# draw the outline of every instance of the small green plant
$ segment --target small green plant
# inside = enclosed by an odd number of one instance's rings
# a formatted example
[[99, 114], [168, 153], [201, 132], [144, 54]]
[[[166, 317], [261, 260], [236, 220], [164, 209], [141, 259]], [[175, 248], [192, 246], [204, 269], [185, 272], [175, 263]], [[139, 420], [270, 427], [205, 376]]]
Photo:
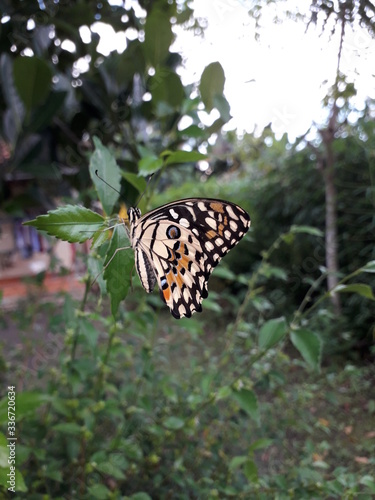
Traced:
[[[30, 224], [69, 241], [83, 241], [93, 235], [93, 250], [106, 253], [107, 267], [104, 274], [110, 301], [98, 301], [90, 294], [93, 277], [100, 271], [93, 256], [85, 282], [85, 293], [80, 303], [66, 295], [62, 308], [48, 311], [48, 336], [42, 356], [17, 366], [18, 354], [9, 368], [16, 371], [26, 388], [16, 393], [17, 437], [16, 498], [146, 499], [151, 498], [311, 498], [337, 496], [350, 499], [360, 494], [369, 499], [375, 493], [375, 482], [372, 474], [374, 459], [370, 450], [360, 446], [363, 468], [359, 471], [341, 454], [342, 465], [329, 459], [335, 444], [329, 439], [333, 430], [326, 412], [315, 415], [311, 406], [332, 400], [336, 411], [346, 402], [336, 388], [349, 384], [352, 395], [360, 394], [352, 372], [345, 381], [336, 380], [330, 372], [319, 373], [322, 348], [321, 335], [309, 328], [309, 317], [331, 293], [356, 293], [369, 300], [374, 300], [371, 288], [363, 284], [347, 282], [361, 273], [374, 273], [375, 263], [371, 262], [342, 280], [338, 287], [310, 304], [316, 284], [312, 284], [295, 315], [272, 318], [272, 300], [263, 294], [263, 283], [269, 279], [286, 279], [283, 270], [270, 264], [270, 256], [283, 245], [291, 245], [296, 234], [301, 232], [320, 237], [320, 233], [310, 227], [293, 227], [274, 242], [252, 274], [236, 275], [223, 266], [216, 277], [223, 282], [240, 287], [238, 296], [226, 292], [233, 310], [226, 323], [217, 320], [225, 315], [219, 296], [213, 292], [207, 302], [209, 311], [204, 324], [195, 317], [178, 321], [164, 317], [154, 296], [146, 296], [136, 280], [123, 308], [120, 304], [130, 288], [131, 252], [114, 252], [127, 244], [115, 229], [110, 242], [108, 237], [111, 220], [83, 207], [60, 207]], [[5, 426], [0, 437], [0, 486], [7, 491], [7, 438]], [[5, 396], [0, 402], [0, 422], [7, 422], [7, 400]], [[118, 280], [125, 282], [120, 291], [112, 283], [112, 272], [116, 273]], [[292, 381], [295, 374], [307, 381], [297, 386]], [[370, 397], [367, 412], [372, 417], [373, 411]], [[116, 197], [105, 208], [110, 214]], [[101, 145], [96, 146], [105, 155]]]

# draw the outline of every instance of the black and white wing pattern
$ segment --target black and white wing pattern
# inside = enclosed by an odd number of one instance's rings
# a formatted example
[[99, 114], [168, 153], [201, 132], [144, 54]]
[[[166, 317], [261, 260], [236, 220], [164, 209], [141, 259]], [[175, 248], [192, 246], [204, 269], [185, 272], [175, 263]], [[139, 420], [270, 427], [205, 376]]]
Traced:
[[190, 198], [173, 202], [158, 208], [142, 216], [138, 208], [130, 208], [128, 212], [130, 227], [130, 237], [135, 256], [136, 267], [141, 283], [147, 292], [151, 292], [157, 281], [162, 299], [166, 304], [175, 318], [189, 317], [195, 312], [202, 310], [201, 302], [208, 296], [207, 283], [211, 272], [219, 262], [242, 238], [250, 227], [250, 217], [242, 208], [230, 202], [213, 199]]

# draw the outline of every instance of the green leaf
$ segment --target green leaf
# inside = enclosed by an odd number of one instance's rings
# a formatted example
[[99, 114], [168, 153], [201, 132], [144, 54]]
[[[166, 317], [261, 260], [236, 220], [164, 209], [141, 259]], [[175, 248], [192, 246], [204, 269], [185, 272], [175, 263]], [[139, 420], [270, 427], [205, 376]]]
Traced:
[[218, 278], [225, 279], [233, 281], [237, 280], [237, 278], [236, 274], [224, 265], [221, 265], [215, 269], [215, 278]]
[[[3, 467], [8, 467], [9, 449], [7, 446], [9, 443], [6, 437], [3, 433], [0, 432], [0, 468]], [[3, 421], [5, 421], [6, 417]]]
[[[28, 488], [26, 486], [22, 475], [17, 468], [15, 471], [15, 491], [20, 492], [27, 492]], [[10, 469], [8, 464], [6, 467], [0, 467], [0, 486], [4, 486], [4, 490], [8, 490], [9, 486], [10, 486], [7, 482], [10, 478], [6, 475], [9, 474]], [[0, 498], [12, 498], [10, 491], [7, 497], [3, 496]], [[9, 454], [8, 448], [7, 450], [8, 454]]]
[[253, 452], [257, 450], [266, 448], [270, 446], [273, 443], [273, 439], [261, 438], [251, 444], [249, 448], [249, 452]]
[[232, 395], [233, 391], [230, 386], [222, 386], [217, 392], [216, 396], [216, 400], [218, 401], [222, 399], [225, 399]]
[[338, 285], [332, 290], [330, 291], [330, 295], [334, 294], [335, 293], [356, 293], [366, 298], [371, 300], [375, 300], [375, 297], [373, 293], [372, 289], [369, 285], [360, 283], [355, 283], [357, 284], [352, 284], [346, 285], [342, 284]]
[[92, 235], [91, 249], [99, 248], [101, 246], [109, 240], [110, 236], [110, 232], [106, 229], [101, 229], [97, 231]]
[[329, 469], [330, 467], [330, 465], [326, 462], [321, 460], [317, 460], [313, 462], [313, 467], [320, 469]]
[[100, 333], [98, 329], [89, 321], [86, 318], [82, 317], [79, 321], [80, 334], [85, 340], [85, 344], [89, 345], [91, 349], [94, 349], [97, 343], [97, 340]]
[[230, 110], [230, 106], [227, 100], [224, 95], [215, 95], [213, 99], [214, 107], [218, 110], [223, 121], [228, 122], [231, 118]]
[[[102, 204], [105, 213], [108, 215], [112, 214], [114, 206], [118, 199], [121, 186], [121, 172], [113, 156], [97, 137], [94, 137], [95, 150], [91, 157], [89, 167], [90, 175], [98, 194], [99, 199]], [[96, 175], [96, 171], [98, 174], [103, 180], [102, 180]]]
[[38, 179], [42, 179], [44, 180], [51, 179], [55, 181], [58, 181], [62, 179], [61, 173], [56, 165], [50, 163], [46, 163], [46, 164], [38, 162], [39, 163], [25, 163], [21, 164], [18, 168], [24, 172]]
[[168, 155], [167, 159], [165, 161], [166, 165], [195, 162], [206, 159], [207, 155], [198, 152], [192, 151], [185, 151], [179, 150]]
[[169, 16], [167, 10], [163, 11], [157, 8], [153, 8], [147, 16], [144, 29], [145, 33], [145, 39], [143, 44], [142, 44], [146, 60], [155, 68], [161, 66], [168, 57], [169, 55], [169, 48], [173, 40], [173, 36]]
[[306, 362], [314, 369], [318, 370], [320, 366], [322, 343], [319, 337], [315, 333], [310, 330], [303, 328], [299, 328], [301, 329], [293, 330], [290, 334], [290, 338], [293, 344], [297, 349], [300, 353]]
[[154, 156], [149, 156], [142, 158], [141, 159], [138, 164], [139, 175], [146, 176], [150, 175], [156, 172], [162, 168], [163, 164], [163, 160], [153, 155]]
[[26, 57], [20, 56], [15, 59], [13, 69], [14, 79], [14, 83], [19, 95], [28, 111], [35, 107], [47, 98], [51, 88], [52, 78], [52, 72], [50, 67], [45, 61], [34, 56], [32, 57]]
[[16, 491], [25, 492], [28, 490], [28, 489], [25, 483], [22, 475], [20, 471], [18, 470], [16, 470], [15, 478], [16, 486]]
[[367, 264], [360, 269], [362, 272], [372, 273], [375, 273], [375, 260], [368, 262]]
[[143, 193], [145, 190], [147, 186], [147, 184], [146, 180], [138, 175], [133, 173], [125, 172], [121, 170], [121, 174], [125, 180], [135, 188], [139, 193]]
[[253, 391], [246, 389], [242, 389], [238, 390], [234, 390], [232, 393], [233, 398], [234, 398], [242, 409], [255, 421], [259, 424], [259, 417], [257, 399]]
[[41, 231], [45, 231], [50, 235], [54, 236], [62, 240], [67, 241], [72, 243], [77, 242], [83, 242], [91, 238], [94, 232], [104, 228], [104, 218], [95, 212], [81, 206], [66, 205], [55, 210], [50, 211], [45, 215], [39, 216], [35, 219], [22, 224], [32, 226]]
[[52, 120], [64, 103], [67, 92], [63, 91], [58, 92], [51, 92], [48, 96], [44, 104], [40, 107], [33, 113], [32, 118], [26, 129], [29, 132], [35, 132], [42, 131], [50, 124]]
[[107, 487], [102, 484], [96, 484], [88, 487], [88, 493], [90, 498], [96, 499], [100, 500], [110, 498], [111, 492]]
[[207, 66], [204, 70], [202, 74], [200, 83], [199, 88], [202, 99], [207, 111], [210, 112], [215, 106], [215, 97], [223, 95], [224, 86], [225, 80], [225, 76], [223, 68], [219, 62], [213, 62]]
[[185, 136], [193, 138], [199, 138], [203, 137], [205, 133], [203, 129], [196, 125], [191, 125], [186, 128], [180, 131], [178, 131], [178, 135], [183, 137]]
[[87, 269], [90, 276], [95, 279], [95, 281], [99, 286], [101, 294], [106, 294], [107, 290], [105, 282], [103, 276], [103, 266], [104, 258], [102, 259], [98, 256], [96, 256], [91, 253], [87, 259]]
[[164, 427], [171, 430], [177, 430], [182, 428], [185, 426], [185, 422], [183, 419], [176, 417], [172, 416], [167, 418], [166, 418], [163, 423]]
[[52, 479], [54, 481], [62, 482], [63, 480], [62, 471], [53, 469], [53, 465], [50, 465], [46, 470], [42, 472], [43, 476], [46, 478]]
[[315, 236], [323, 237], [324, 233], [320, 230], [316, 228], [310, 226], [296, 225], [292, 225], [290, 231], [292, 233], [302, 233], [309, 234]]
[[205, 300], [205, 310], [209, 310], [219, 314], [222, 312], [222, 307], [214, 296], [213, 292], [211, 292], [210, 296], [206, 299]]
[[272, 266], [268, 263], [267, 262], [263, 262], [259, 270], [260, 273], [267, 278], [276, 277], [274, 278], [280, 279], [286, 281], [288, 277], [288, 276], [285, 270], [279, 267]]
[[128, 497], [128, 498], [132, 500], [152, 500], [152, 499], [147, 493], [143, 492], [138, 492]]
[[96, 465], [95, 469], [104, 474], [120, 480], [125, 478], [125, 476], [123, 472], [119, 468], [109, 461], [105, 462], [103, 462]]
[[359, 483], [365, 486], [369, 489], [371, 490], [371, 492], [375, 494], [375, 479], [373, 476], [369, 475], [365, 475], [364, 477], [363, 475], [359, 481]]
[[211, 134], [218, 133], [226, 122], [221, 118], [223, 117], [220, 117], [212, 123], [209, 127], [205, 129], [206, 131], [207, 136]]
[[130, 287], [132, 270], [134, 266], [134, 255], [132, 251], [125, 251], [126, 248], [129, 248], [129, 240], [124, 227], [118, 225], [114, 230], [104, 264], [106, 266], [104, 273], [104, 279], [107, 285], [107, 291], [110, 295], [111, 299], [111, 311], [113, 316], [116, 315], [120, 302], [125, 299]]
[[[26, 417], [35, 412], [35, 410], [48, 401], [48, 398], [44, 395], [37, 392], [21, 392], [16, 394], [16, 417], [18, 421]], [[8, 412], [8, 400], [6, 395], [0, 402], [0, 422], [4, 422], [7, 420]]]
[[270, 348], [280, 341], [287, 333], [287, 324], [284, 316], [276, 319], [272, 319], [266, 322], [261, 328], [259, 333], [258, 344], [260, 348], [266, 350]]
[[65, 422], [63, 423], [57, 424], [52, 427], [53, 430], [60, 432], [64, 433], [62, 434], [75, 435], [80, 434], [82, 430], [81, 426], [73, 422]]
[[167, 68], [160, 68], [150, 80], [149, 89], [152, 95], [152, 100], [153, 104], [161, 102], [167, 103], [174, 108], [180, 107], [185, 96], [184, 92], [184, 88], [178, 75]]
[[247, 462], [248, 458], [247, 456], [234, 456], [229, 463], [229, 470], [233, 470], [238, 468], [242, 466], [243, 464]]
[[256, 465], [254, 461], [249, 459], [248, 459], [244, 465], [243, 470], [245, 475], [250, 482], [257, 482], [258, 480], [258, 470]]

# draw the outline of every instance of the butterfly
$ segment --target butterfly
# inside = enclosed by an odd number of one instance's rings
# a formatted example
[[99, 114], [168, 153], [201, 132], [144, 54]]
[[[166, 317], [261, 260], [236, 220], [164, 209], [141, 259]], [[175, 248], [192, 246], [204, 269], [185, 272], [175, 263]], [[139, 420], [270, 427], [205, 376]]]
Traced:
[[203, 299], [208, 296], [207, 283], [212, 271], [224, 255], [240, 241], [250, 227], [250, 217], [242, 208], [230, 202], [214, 199], [189, 198], [169, 203], [149, 212], [142, 216], [139, 208], [129, 208], [128, 215], [130, 228], [129, 238], [135, 253], [135, 266], [142, 285], [148, 293], [152, 292], [157, 282], [161, 297], [175, 318], [190, 317], [195, 312], [201, 312]]

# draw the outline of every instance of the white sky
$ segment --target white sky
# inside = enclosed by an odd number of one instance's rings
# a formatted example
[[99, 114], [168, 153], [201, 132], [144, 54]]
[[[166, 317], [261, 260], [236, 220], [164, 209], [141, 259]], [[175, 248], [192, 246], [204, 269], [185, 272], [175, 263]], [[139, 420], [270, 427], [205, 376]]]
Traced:
[[[244, 131], [251, 132], [256, 128], [261, 129], [271, 122], [275, 133], [287, 132], [291, 140], [307, 131], [313, 121], [320, 124], [324, 118], [321, 102], [336, 75], [338, 45], [339, 41], [337, 35], [330, 40], [326, 36], [320, 38], [312, 25], [307, 33], [305, 23], [286, 20], [277, 25], [272, 21], [276, 11], [267, 8], [263, 17], [259, 43], [254, 40], [255, 24], [248, 14], [249, 1], [243, 0], [193, 0], [195, 16], [208, 18], [208, 25], [203, 38], [187, 33], [180, 33], [175, 47], [186, 57], [183, 82], [198, 81], [205, 65], [217, 60], [222, 64], [226, 77], [225, 94], [230, 104], [233, 118], [226, 128], [237, 128], [240, 133]], [[375, 42], [362, 30], [354, 34], [348, 30], [341, 68], [354, 79], [360, 91], [357, 100], [357, 106], [361, 107], [366, 96], [375, 97], [373, 72], [375, 56]], [[311, 2], [305, 2], [306, 8]], [[289, 1], [290, 6], [296, 1]], [[280, 2], [282, 9], [285, 2]]]
[[[264, 10], [259, 43], [254, 40], [255, 24], [248, 14], [249, 6], [252, 2], [248, 0], [192, 0], [191, 4], [196, 17], [206, 18], [209, 24], [203, 36], [196, 36], [191, 32], [179, 31], [177, 40], [171, 49], [181, 53], [184, 59], [184, 68], [181, 72], [183, 83], [198, 82], [205, 67], [211, 62], [220, 61], [226, 74], [225, 94], [230, 104], [233, 118], [225, 129], [237, 129], [239, 133], [259, 131], [270, 122], [275, 133], [280, 134], [287, 132], [290, 140], [305, 133], [313, 122], [320, 124], [325, 121], [321, 103], [336, 75], [337, 57], [339, 40], [338, 33], [330, 39], [328, 35], [320, 36], [312, 25], [306, 34], [306, 25], [301, 21], [284, 20], [281, 24], [275, 24], [273, 19], [276, 13], [281, 17], [286, 3], [293, 12], [293, 5], [309, 7], [311, 1], [290, 0], [278, 3], [278, 13], [273, 6]], [[356, 104], [359, 109], [367, 96], [375, 99], [375, 80], [374, 76], [375, 42], [362, 29], [354, 33], [347, 29], [342, 60], [342, 71], [356, 82], [358, 93]], [[120, 51], [126, 35], [114, 33], [103, 37], [103, 53], [116, 49]], [[137, 2], [126, 0], [135, 6]], [[125, 33], [130, 38], [132, 33]]]

